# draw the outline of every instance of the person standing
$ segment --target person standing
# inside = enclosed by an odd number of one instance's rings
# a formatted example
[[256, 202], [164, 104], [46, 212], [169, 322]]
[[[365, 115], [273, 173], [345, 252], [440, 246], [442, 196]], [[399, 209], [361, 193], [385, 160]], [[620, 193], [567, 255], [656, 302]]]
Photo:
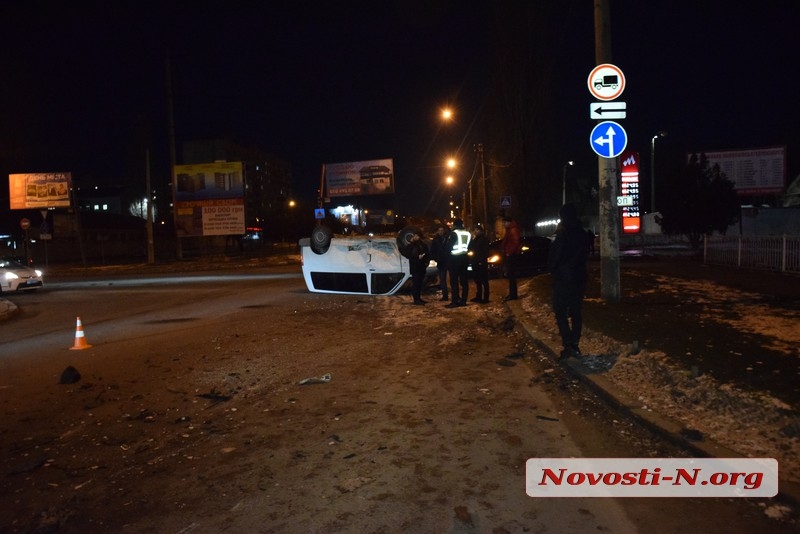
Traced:
[[426, 303], [421, 297], [421, 293], [429, 261], [429, 250], [427, 245], [423, 239], [422, 231], [417, 231], [410, 239], [407, 251], [407, 255], [410, 265], [410, 272], [412, 276], [412, 289], [413, 303], [416, 305], [423, 305]]
[[456, 219], [453, 224], [453, 228], [450, 234], [447, 242], [447, 246], [449, 254], [448, 261], [448, 267], [450, 278], [451, 303], [445, 306], [448, 308], [453, 308], [462, 306], [466, 306], [469, 286], [468, 271], [469, 260], [468, 255], [468, 249], [471, 236], [469, 232], [464, 229], [462, 220]]
[[471, 302], [482, 303], [489, 303], [489, 281], [488, 268], [489, 242], [482, 226], [479, 224], [474, 227], [473, 236], [468, 245], [472, 267], [472, 271], [476, 287], [476, 297], [470, 300]]
[[504, 267], [509, 289], [508, 295], [503, 298], [503, 302], [518, 299], [517, 273], [520, 253], [522, 249], [522, 239], [521, 232], [516, 222], [511, 217], [503, 217], [503, 225], [505, 229], [505, 233], [502, 243], [502, 248], [504, 256]]
[[552, 296], [552, 305], [563, 348], [560, 354], [561, 358], [581, 355], [579, 344], [582, 331], [582, 305], [585, 294], [587, 281], [587, 272], [586, 265], [588, 253], [587, 235], [579, 219], [574, 205], [569, 203], [562, 206], [559, 213], [560, 221], [556, 230], [556, 236], [550, 247], [548, 257], [548, 270], [552, 276], [553, 291]]
[[437, 264], [439, 282], [441, 293], [441, 301], [445, 301], [449, 300], [448, 285], [448, 265], [449, 252], [447, 249], [447, 243], [449, 231], [443, 226], [439, 226], [436, 231], [436, 234], [431, 243], [430, 252], [430, 256]]

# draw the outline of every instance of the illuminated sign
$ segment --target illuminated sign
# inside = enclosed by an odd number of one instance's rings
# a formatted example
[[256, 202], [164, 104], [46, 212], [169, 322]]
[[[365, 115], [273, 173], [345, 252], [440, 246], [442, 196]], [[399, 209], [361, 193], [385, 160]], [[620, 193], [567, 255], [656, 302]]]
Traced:
[[71, 172], [57, 173], [9, 174], [10, 209], [42, 209], [64, 207], [70, 207]]
[[366, 161], [325, 164], [325, 176], [329, 197], [389, 194], [394, 193], [394, 172], [392, 159], [383, 159]]
[[626, 198], [625, 204], [622, 208], [622, 231], [626, 234], [634, 234], [639, 233], [641, 226], [641, 221], [639, 209], [639, 156], [638, 152], [628, 150], [622, 153], [620, 157], [621, 167], [621, 196]]
[[245, 233], [244, 179], [242, 162], [215, 162], [211, 163], [184, 165], [175, 165], [173, 169], [173, 183], [175, 203], [175, 223], [177, 236], [241, 235]]

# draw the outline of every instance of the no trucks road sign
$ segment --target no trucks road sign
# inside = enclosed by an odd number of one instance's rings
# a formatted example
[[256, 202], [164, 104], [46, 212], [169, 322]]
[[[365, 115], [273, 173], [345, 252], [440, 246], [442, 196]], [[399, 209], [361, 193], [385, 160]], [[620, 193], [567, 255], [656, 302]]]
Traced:
[[599, 100], [606, 101], [614, 100], [620, 96], [624, 90], [625, 86], [625, 77], [620, 68], [611, 64], [602, 64], [595, 67], [590, 73], [587, 81], [589, 90], [592, 95]]

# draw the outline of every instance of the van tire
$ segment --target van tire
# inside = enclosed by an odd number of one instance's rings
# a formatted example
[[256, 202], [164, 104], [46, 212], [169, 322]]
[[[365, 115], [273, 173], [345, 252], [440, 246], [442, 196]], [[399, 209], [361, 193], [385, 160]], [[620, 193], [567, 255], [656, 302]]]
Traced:
[[331, 229], [324, 225], [320, 225], [315, 227], [311, 234], [310, 243], [310, 247], [314, 253], [321, 255], [326, 253], [329, 248], [331, 243], [332, 233]]
[[406, 254], [409, 244], [410, 246], [412, 236], [416, 234], [420, 231], [418, 227], [412, 226], [407, 226], [400, 231], [397, 236], [396, 240], [398, 248], [400, 252], [404, 257], [409, 258]]

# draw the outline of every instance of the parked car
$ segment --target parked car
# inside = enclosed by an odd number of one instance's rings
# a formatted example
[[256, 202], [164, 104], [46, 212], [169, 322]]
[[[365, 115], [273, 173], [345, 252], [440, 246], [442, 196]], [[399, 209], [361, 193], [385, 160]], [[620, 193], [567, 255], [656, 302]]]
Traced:
[[20, 255], [14, 256], [4, 256], [0, 258], [0, 262], [3, 261], [8, 261], [15, 262], [20, 264], [29, 266], [29, 267], [33, 268], [33, 260]]
[[[303, 276], [309, 291], [321, 293], [376, 295], [393, 295], [405, 285], [411, 277], [409, 260], [401, 253], [415, 229], [405, 229], [396, 236], [333, 236], [329, 229], [319, 225], [312, 233], [311, 238], [304, 238], [300, 240]], [[434, 261], [428, 268], [428, 277], [436, 277], [438, 273]]]
[[28, 291], [37, 289], [43, 287], [43, 279], [42, 272], [12, 260], [2, 259], [0, 262], [0, 293], [19, 291]]
[[[526, 236], [522, 238], [522, 251], [520, 255], [518, 270], [518, 274], [522, 276], [540, 273], [545, 271], [547, 267], [547, 261], [551, 239], [541, 236]], [[497, 278], [505, 276], [504, 256], [502, 248], [502, 240], [496, 240], [489, 244], [490, 250], [488, 260], [489, 274], [490, 278]]]

